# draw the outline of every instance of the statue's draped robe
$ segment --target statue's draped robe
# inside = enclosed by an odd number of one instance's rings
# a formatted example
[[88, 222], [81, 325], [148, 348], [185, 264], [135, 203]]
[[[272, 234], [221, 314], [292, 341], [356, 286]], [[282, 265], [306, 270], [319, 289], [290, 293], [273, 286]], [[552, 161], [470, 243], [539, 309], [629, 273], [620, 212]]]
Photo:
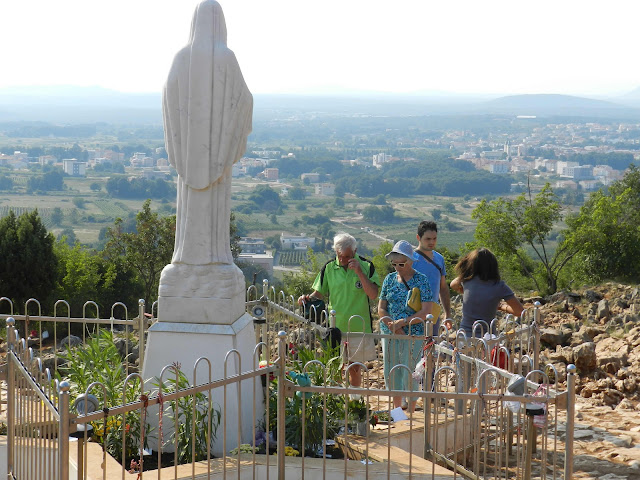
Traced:
[[166, 145], [169, 161], [178, 171], [176, 234], [172, 264], [206, 265], [211, 264], [232, 264], [229, 233], [231, 174], [233, 164], [245, 153], [247, 137], [252, 127], [252, 96], [246, 85], [234, 54], [226, 45], [226, 28], [223, 13], [217, 2], [207, 1], [198, 6], [193, 19], [189, 44], [178, 52], [172, 65], [163, 93], [163, 111]]

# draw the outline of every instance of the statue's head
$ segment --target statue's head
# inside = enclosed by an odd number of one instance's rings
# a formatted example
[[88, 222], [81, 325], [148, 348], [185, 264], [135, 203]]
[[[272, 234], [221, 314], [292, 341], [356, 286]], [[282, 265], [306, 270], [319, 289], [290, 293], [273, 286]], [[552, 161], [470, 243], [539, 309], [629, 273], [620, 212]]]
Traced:
[[220, 5], [216, 0], [203, 0], [197, 7], [192, 20], [190, 39], [189, 43], [194, 43], [205, 42], [209, 44], [222, 44], [226, 46], [227, 40], [227, 32], [224, 14]]

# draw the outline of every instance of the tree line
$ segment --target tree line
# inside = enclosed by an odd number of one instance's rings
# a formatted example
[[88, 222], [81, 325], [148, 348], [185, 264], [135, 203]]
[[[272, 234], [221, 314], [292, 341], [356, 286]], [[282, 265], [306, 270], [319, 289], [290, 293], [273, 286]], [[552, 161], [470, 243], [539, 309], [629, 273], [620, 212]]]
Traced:
[[126, 176], [111, 176], [106, 183], [106, 190], [112, 197], [137, 199], [150, 198], [176, 198], [176, 185], [161, 178], [149, 179], [138, 177], [129, 178]]
[[163, 217], [151, 210], [150, 200], [146, 200], [136, 217], [135, 231], [129, 232], [123, 228], [123, 221], [119, 218], [107, 232], [105, 248], [100, 251], [86, 247], [78, 243], [70, 245], [62, 239], [57, 242], [52, 233], [46, 230], [36, 209], [17, 217], [13, 211], [0, 220], [0, 264], [3, 274], [0, 278], [0, 294], [9, 298], [14, 302], [14, 311], [21, 313], [26, 299], [37, 298], [43, 307], [43, 314], [50, 313], [49, 308], [57, 299], [66, 299], [71, 305], [71, 316], [81, 316], [82, 306], [87, 300], [94, 300], [105, 313], [116, 302], [126, 303], [130, 312], [135, 311], [138, 298], [145, 298], [149, 305], [156, 299], [160, 270], [171, 261], [175, 232], [175, 216]]
[[[530, 190], [513, 199], [500, 198], [481, 202], [472, 215], [478, 221], [473, 244], [467, 245], [466, 249], [484, 246], [492, 249], [499, 259], [504, 273], [518, 290], [532, 289], [543, 295], [584, 283], [596, 283], [609, 279], [634, 283], [640, 281], [640, 169], [632, 166], [621, 180], [592, 195], [577, 213], [565, 215], [561, 204], [550, 186], [546, 186], [535, 196]], [[134, 228], [131, 232], [119, 218], [106, 233], [106, 245], [101, 251], [57, 240], [46, 230], [36, 210], [17, 217], [12, 211], [0, 221], [0, 295], [13, 299], [15, 313], [20, 313], [27, 298], [38, 298], [43, 306], [52, 305], [55, 300], [62, 298], [70, 302], [73, 316], [79, 316], [85, 300], [93, 299], [103, 311], [119, 300], [134, 309], [138, 298], [146, 298], [148, 305], [156, 298], [161, 269], [171, 261], [175, 231], [175, 216], [163, 217], [152, 211], [148, 199], [136, 216]], [[283, 284], [287, 294], [292, 294], [313, 276], [313, 265], [307, 265], [300, 274], [288, 273]], [[382, 274], [389, 269], [384, 256], [390, 249], [390, 244], [384, 244], [373, 252], [376, 267]], [[326, 240], [334, 233], [326, 219], [321, 216], [308, 219], [318, 223], [319, 234]], [[236, 257], [240, 252], [233, 218], [231, 224], [232, 251]], [[459, 253], [445, 251], [449, 272]], [[567, 227], [561, 230], [557, 229], [558, 222], [564, 218]]]
[[[584, 283], [596, 283], [605, 280], [613, 280], [635, 283], [640, 281], [640, 169], [632, 165], [622, 179], [603, 189], [593, 193], [577, 213], [565, 214], [557, 196], [548, 183], [535, 197], [530, 190], [511, 200], [500, 198], [491, 202], [483, 201], [474, 211], [472, 216], [478, 223], [475, 233], [475, 246], [485, 246], [493, 250], [498, 257], [505, 271], [523, 288], [533, 289], [542, 294], [552, 293], [562, 288], [569, 288]], [[564, 219], [567, 226], [558, 231], [557, 224]]]

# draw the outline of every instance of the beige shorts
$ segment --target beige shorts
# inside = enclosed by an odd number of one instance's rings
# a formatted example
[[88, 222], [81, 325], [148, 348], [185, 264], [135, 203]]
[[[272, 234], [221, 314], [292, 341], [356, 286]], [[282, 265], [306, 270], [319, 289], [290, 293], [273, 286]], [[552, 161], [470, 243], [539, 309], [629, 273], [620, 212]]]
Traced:
[[343, 334], [343, 342], [348, 342], [348, 358], [351, 363], [358, 362], [363, 363], [377, 359], [377, 346], [376, 346], [373, 334], [364, 334], [361, 332], [347, 332]]

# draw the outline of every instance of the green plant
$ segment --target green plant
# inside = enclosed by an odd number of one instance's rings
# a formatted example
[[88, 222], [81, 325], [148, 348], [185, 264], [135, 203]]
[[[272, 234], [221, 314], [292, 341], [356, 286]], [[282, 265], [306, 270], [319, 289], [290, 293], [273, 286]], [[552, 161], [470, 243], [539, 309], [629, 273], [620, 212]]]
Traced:
[[[328, 439], [334, 437], [338, 432], [344, 417], [344, 397], [340, 395], [313, 393], [305, 395], [298, 392], [293, 397], [285, 398], [285, 442], [298, 450], [313, 454], [322, 447], [325, 433]], [[339, 348], [324, 350], [319, 357], [315, 359], [315, 352], [306, 347], [301, 347], [298, 353], [298, 357], [290, 370], [296, 376], [304, 371], [305, 365], [312, 360], [319, 360], [322, 364], [314, 363], [308, 365], [306, 372], [313, 385], [336, 385], [341, 382], [342, 360], [339, 354]], [[277, 415], [277, 389], [278, 379], [276, 378], [269, 384], [269, 394], [270, 430], [275, 431]], [[292, 375], [288, 372], [286, 380], [292, 381]], [[304, 430], [304, 449], [303, 447], [303, 432]]]
[[[185, 397], [169, 402], [170, 408], [166, 415], [171, 424], [177, 425], [177, 429], [173, 430], [164, 444], [176, 444], [179, 464], [192, 462], [192, 452], [195, 452], [195, 461], [206, 459], [217, 435], [217, 431], [221, 418], [221, 413], [219, 409], [214, 407], [209, 397], [202, 393], [198, 393], [194, 395]], [[191, 386], [187, 378], [180, 369], [179, 364], [174, 364], [174, 370], [177, 376], [161, 382], [159, 378], [155, 376], [154, 386], [158, 387], [162, 384], [163, 392], [177, 391], [189, 388]]]
[[[94, 388], [89, 393], [95, 395], [100, 405], [107, 407], [126, 404], [139, 400], [142, 390], [141, 381], [130, 383], [123, 395], [124, 382], [127, 376], [123, 363], [126, 359], [122, 358], [115, 344], [112, 332], [103, 328], [89, 338], [83, 346], [73, 348], [67, 347], [65, 352], [60, 355], [63, 364], [56, 373], [57, 380], [67, 379], [70, 384], [71, 405], [79, 395], [84, 394], [91, 383], [100, 382], [105, 388]], [[128, 458], [138, 456], [141, 431], [140, 412], [136, 411], [119, 416], [112, 416], [92, 423], [96, 438], [114, 458], [121, 459], [123, 452], [122, 438], [124, 433], [124, 456]], [[146, 425], [146, 432], [150, 432], [150, 426]], [[145, 435], [145, 448], [147, 444]]]
[[352, 399], [347, 402], [348, 416], [349, 420], [353, 422], [359, 423], [367, 421], [367, 413], [369, 416], [368, 422], [373, 426], [377, 425], [378, 420], [378, 416], [371, 411], [368, 404], [363, 396], [358, 399]]

